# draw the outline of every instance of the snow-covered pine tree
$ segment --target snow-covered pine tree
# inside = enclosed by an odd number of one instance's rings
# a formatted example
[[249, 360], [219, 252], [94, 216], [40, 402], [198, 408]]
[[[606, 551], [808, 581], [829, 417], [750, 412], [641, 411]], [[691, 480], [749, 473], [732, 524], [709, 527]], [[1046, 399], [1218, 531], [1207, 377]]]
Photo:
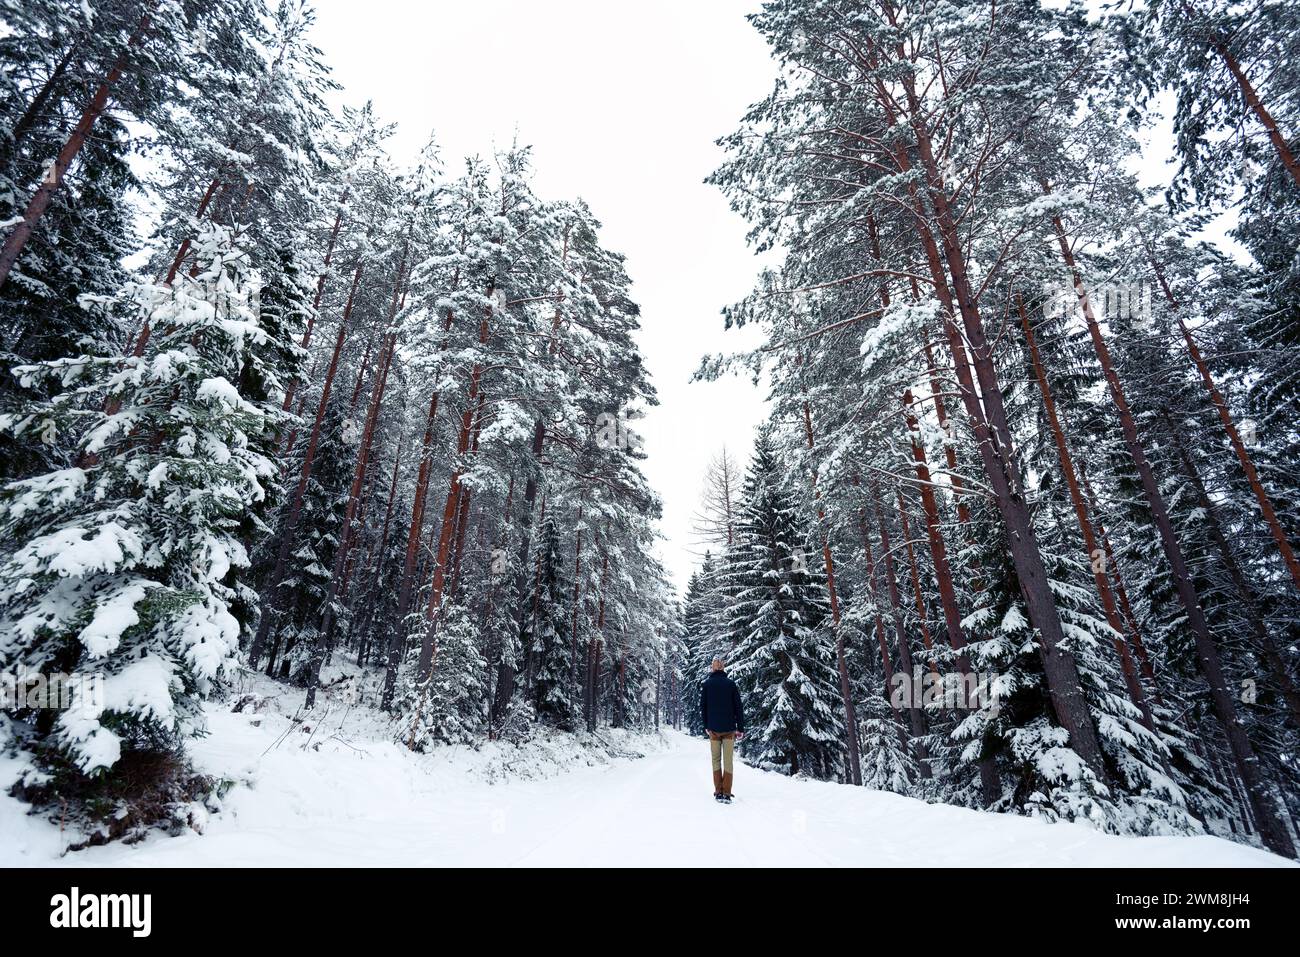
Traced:
[[[1248, 451], [1239, 447], [1259, 473], [1256, 494], [1288, 487], [1290, 466], [1300, 452], [1294, 430], [1284, 425], [1300, 416], [1300, 372], [1292, 358], [1300, 340], [1300, 282], [1293, 253], [1300, 239], [1300, 167], [1294, 142], [1300, 119], [1295, 48], [1300, 36], [1300, 23], [1294, 5], [1259, 1], [1241, 3], [1159, 0], [1115, 15], [1115, 33], [1130, 55], [1123, 74], [1136, 82], [1128, 101], [1140, 111], [1165, 90], [1173, 93], [1178, 170], [1168, 194], [1170, 205], [1190, 227], [1200, 217], [1230, 209], [1236, 221], [1231, 234], [1250, 253], [1251, 261], [1240, 265], [1224, 258], [1199, 277], [1233, 289], [1219, 309], [1196, 309], [1207, 300], [1178, 281], [1192, 251], [1181, 238], [1166, 245], [1169, 229], [1147, 229], [1142, 241], [1156, 274], [1150, 278], [1173, 308], [1202, 313], [1196, 335], [1223, 346], [1221, 354], [1209, 353], [1219, 384], [1239, 380], [1238, 415], [1262, 426], [1269, 439]], [[1268, 504], [1281, 513], [1270, 522], [1274, 536], [1292, 550], [1286, 564], [1296, 590], [1300, 592], [1300, 561], [1295, 556], [1300, 527], [1295, 504], [1285, 496]], [[1212, 247], [1194, 250], [1193, 262], [1217, 257]]]
[[[286, 573], [279, 584], [281, 590], [280, 611], [271, 629], [264, 667], [266, 673], [303, 684], [322, 606], [328, 595], [331, 568], [338, 543], [348, 481], [355, 456], [355, 436], [349, 442], [345, 401], [337, 400], [329, 405], [322, 418], [319, 441], [313, 455], [313, 465], [299, 505], [301, 512], [295, 523], [300, 530], [295, 536]], [[264, 582], [272, 572], [280, 540], [273, 534], [263, 539], [263, 549], [259, 557], [259, 578]], [[301, 473], [301, 461], [307, 450], [306, 442], [288, 461], [287, 474], [295, 477]], [[275, 528], [287, 528], [287, 516], [276, 516]], [[293, 506], [292, 498], [283, 505], [284, 512]]]
[[843, 765], [841, 723], [843, 719], [838, 699], [834, 644], [828, 629], [829, 610], [825, 590], [809, 566], [810, 542], [801, 527], [792, 496], [784, 486], [785, 471], [767, 434], [759, 434], [742, 493], [738, 544], [728, 555], [723, 575], [735, 598], [728, 611], [728, 626], [734, 642], [729, 667], [745, 698], [749, 736], [741, 748], [758, 766], [830, 780], [839, 774]]
[[[719, 567], [710, 552], [706, 552], [701, 566], [693, 572], [688, 584], [682, 608], [681, 658], [678, 665], [682, 675], [680, 699], [686, 726], [692, 735], [703, 734], [704, 730], [699, 713], [699, 699], [702, 682], [707, 676], [711, 662], [716, 657], [726, 658], [729, 653], [724, 630], [718, 627], [719, 617], [717, 582]], [[737, 494], [737, 508], [739, 505], [739, 488]]]
[[[6, 485], [2, 510], [7, 557], [3, 567], [4, 668], [104, 676], [102, 701], [64, 711], [52, 724], [33, 719], [28, 746], [82, 776], [110, 770], [126, 752], [179, 751], [185, 739], [202, 728], [201, 699], [218, 688], [238, 646], [239, 624], [229, 609], [249, 558], [239, 532], [249, 505], [262, 499], [276, 469], [268, 457], [280, 416], [274, 404], [241, 396], [238, 385], [255, 352], [268, 345], [256, 303], [262, 280], [251, 270], [241, 234], [212, 225], [196, 241], [197, 273], [169, 286], [130, 284], [100, 307], [149, 320], [157, 333], [144, 357], [70, 357], [20, 369], [21, 383], [49, 383], [55, 395], [2, 418], [5, 429], [29, 440], [70, 443], [80, 454], [77, 465]], [[103, 411], [111, 398], [117, 411]]]
[[917, 771], [916, 763], [901, 734], [902, 729], [897, 716], [884, 696], [877, 691], [862, 696], [859, 712], [860, 740], [862, 751], [862, 785], [868, 788], [890, 791], [901, 794], [914, 794]]
[[[4, 331], [0, 365], [0, 403], [29, 399], [10, 376], [12, 366], [82, 353], [110, 354], [120, 350], [126, 331], [102, 312], [82, 307], [80, 296], [111, 296], [128, 278], [119, 261], [134, 249], [135, 238], [128, 206], [129, 192], [140, 184], [126, 160], [131, 144], [121, 117], [104, 115], [78, 155], [76, 173], [56, 195], [39, 223], [39, 239], [25, 248], [21, 263], [0, 286], [0, 326]], [[0, 44], [0, 73], [5, 89], [0, 106], [0, 222], [9, 223], [20, 217], [34, 185], [41, 180], [51, 157], [59, 152], [85, 89], [98, 68], [93, 51], [108, 40], [98, 30], [109, 29], [116, 12], [104, 11], [97, 21], [93, 9], [58, 3], [8, 2], [0, 15], [9, 28]], [[11, 478], [48, 471], [69, 464], [55, 447], [14, 441], [0, 436], [0, 476]]]
[[414, 613], [421, 569], [421, 545], [427, 524], [434, 527], [439, 516], [429, 514], [439, 507], [429, 493], [454, 449], [445, 448], [450, 440], [438, 430], [439, 413], [456, 387], [449, 355], [466, 344], [478, 333], [474, 319], [480, 306], [477, 244], [483, 241], [490, 200], [485, 167], [473, 160], [462, 175], [446, 185], [440, 196], [428, 197], [436, 205], [425, 213], [440, 225], [417, 238], [407, 301], [402, 317], [417, 397], [416, 406], [423, 411], [415, 445], [415, 475], [411, 493], [402, 566], [398, 577], [392, 628], [382, 631], [377, 639], [384, 647], [387, 662], [383, 695], [385, 708], [392, 702], [408, 635], [422, 642], [427, 629], [418, 626], [422, 617]]
[[1230, 196], [1234, 187], [1244, 183], [1249, 191], [1270, 188], [1259, 174], [1272, 166], [1295, 187], [1300, 188], [1300, 167], [1292, 141], [1300, 119], [1300, 78], [1293, 54], [1300, 31], [1300, 18], [1292, 5], [1258, 0], [1245, 2], [1158, 0], [1115, 13], [1114, 31], [1130, 56], [1115, 73], [1136, 84], [1137, 103], [1148, 106], [1153, 95], [1169, 89], [1174, 95], [1174, 128], [1181, 165], [1171, 195], [1179, 203], [1209, 206]]
[[[1169, 424], [1176, 408], [1210, 422], [1218, 418], [1203, 383], [1195, 381], [1184, 337], [1173, 331], [1186, 318], [1154, 253], [1158, 246], [1166, 256], [1179, 242], [1146, 207], [1117, 149], [1096, 150], [1081, 158], [1072, 146], [1099, 129], [1114, 130], [1120, 125], [1100, 102], [1076, 127], [1040, 128], [1030, 144], [1034, 165], [1044, 173], [1038, 178], [1038, 210], [1051, 223], [1065, 275], [1058, 285], [1076, 290], [1064, 324], [1087, 330], [1083, 348], [1072, 355], [1112, 401], [1091, 407], [1096, 449], [1117, 448], [1099, 478], [1124, 490], [1121, 498], [1141, 503], [1126, 516], [1135, 527], [1119, 530], [1128, 541], [1126, 549], [1148, 550], [1138, 589], [1159, 609], [1153, 618], [1157, 642], [1188, 666], [1185, 677], [1211, 694], [1192, 693], [1193, 700], [1210, 704], [1211, 739], [1223, 735], [1268, 842], [1284, 845], [1267, 784], [1259, 782], [1256, 752], [1268, 737], [1249, 718], [1242, 721], [1231, 675], [1240, 659], [1223, 632], [1217, 633], [1209, 619], [1230, 609], [1255, 624], [1253, 639], [1261, 655], [1270, 644], [1247, 576], [1240, 572], [1225, 593], [1190, 558], [1199, 542], [1205, 545], [1215, 509], [1203, 512], [1195, 492], [1178, 497], [1169, 478], [1194, 467], [1190, 442]], [[1207, 299], [1196, 305], [1220, 317], [1239, 309], [1230, 299], [1219, 302], [1215, 283], [1203, 284]], [[1222, 450], [1226, 436], [1221, 419], [1215, 431], [1193, 430], [1190, 434]], [[1091, 192], [1054, 191], [1050, 183], [1081, 178], [1092, 183]], [[1097, 247], [1074, 253], [1071, 247], [1082, 234], [1097, 238]], [[1259, 483], [1251, 493], [1238, 467], [1238, 487], [1258, 504]], [[1273, 539], [1269, 563], [1277, 570], [1286, 569]], [[1231, 549], [1218, 549], [1224, 569], [1237, 566]], [[1174, 256], [1213, 264], [1213, 255]], [[1261, 521], [1255, 528], [1261, 542], [1270, 538]], [[1126, 253], [1125, 246], [1143, 252], [1135, 261]], [[1119, 149], [1126, 142], [1112, 133], [1110, 142]], [[1234, 268], [1221, 271], [1230, 283]], [[1111, 237], [1124, 237], [1129, 242], [1117, 245]], [[1109, 327], [1103, 336], [1098, 319]]]
[[413, 724], [402, 728], [409, 748], [423, 750], [432, 744], [466, 744], [476, 741], [486, 721], [485, 678], [486, 662], [480, 649], [481, 637], [477, 621], [463, 605], [452, 605], [439, 631], [437, 666], [427, 681], [418, 686], [413, 682], [414, 670], [407, 670], [407, 683], [398, 705], [411, 711]]
[[[756, 245], [784, 250], [782, 266], [763, 275], [753, 295], [726, 311], [728, 324], [761, 324], [767, 341], [741, 364], [771, 377], [781, 460], [788, 470], [814, 472], [838, 560], [873, 475], [886, 483], [885, 500], [922, 499], [922, 516], [890, 532], [914, 547], [907, 561], [914, 606], [904, 611], [894, 599], [882, 546], [863, 539], [862, 562], [837, 560], [837, 581], [887, 613], [902, 611], [902, 640], [891, 641], [866, 600], [850, 610], [856, 624], [875, 625], [882, 668], [895, 669], [903, 648], [923, 646], [939, 670], [998, 671], [1017, 707], [998, 715], [930, 712], [931, 730], [950, 743], [930, 757], [954, 770], [972, 761], [1003, 773], [1002, 783], [980, 774], [984, 796], [1024, 810], [1036, 789], [1002, 788], [1029, 766], [1047, 792], [1065, 780], [1035, 756], [1048, 756], [1066, 729], [1083, 800], [1065, 787], [1057, 804], [1067, 814], [1100, 814], [1109, 828], [1190, 828], [1188, 813], [1212, 817], [1218, 790], [1205, 782], [1206, 761], [1186, 749], [1187, 736], [1156, 708], [1153, 732], [1131, 733], [1132, 702], [1155, 694], [1149, 670], [1137, 691], [1119, 671], [1128, 642], [1137, 659], [1144, 604], [1133, 594], [1121, 637], [1099, 607], [1096, 580], [1075, 536], [1082, 530], [1058, 475], [1058, 458], [1018, 341], [985, 334], [992, 317], [1014, 309], [1015, 297], [1053, 280], [1042, 228], [1051, 203], [1067, 204], [1075, 242], [1106, 247], [1105, 276], [1129, 278], [1136, 242], [1110, 256], [1111, 237], [1132, 237], [1132, 223], [1123, 221], [1134, 190], [1101, 175], [1092, 161], [1128, 150], [1114, 123], [1105, 133], [1115, 150], [1079, 148], [1098, 139], [1073, 127], [1083, 117], [1106, 114], [1113, 51], [1079, 11], [1016, 3], [1014, 15], [974, 0], [918, 17], [888, 2], [807, 8], [772, 2], [754, 20], [783, 63], [775, 93], [751, 109], [740, 132], [727, 141], [732, 158], [714, 177], [753, 224]], [[1109, 499], [1133, 500], [1133, 470], [1114, 458], [1116, 417], [1096, 403], [1097, 355], [1067, 324], [1044, 347], [1048, 380], [1062, 387], [1066, 441]], [[1123, 548], [1152, 539], [1149, 519], [1110, 513], [1121, 568], [1132, 563]], [[936, 783], [944, 799], [975, 803], [973, 777], [959, 773]], [[1042, 198], [1054, 180], [1088, 183], [1093, 195]], [[804, 454], [790, 438], [796, 420], [813, 421], [818, 439]], [[946, 80], [976, 62], [978, 81], [958, 98]], [[1151, 615], [1165, 631], [1182, 629], [1178, 607], [1166, 603]], [[968, 29], [978, 19], [1000, 37], [990, 48]], [[1093, 210], [1112, 210], [1105, 229], [1091, 229]], [[1153, 344], [1134, 339], [1134, 354], [1149, 354]], [[711, 361], [701, 371], [711, 375], [729, 364]], [[1050, 158], [1042, 144], [1068, 144]], [[934, 48], [942, 65], [915, 51]]]
[[533, 664], [533, 702], [539, 719], [561, 730], [574, 730], [578, 710], [573, 695], [574, 689], [571, 679], [573, 660], [569, 636], [568, 599], [572, 589], [564, 570], [565, 561], [558, 529], [552, 513], [548, 514], [539, 531], [535, 581], [527, 599], [530, 610], [524, 632], [524, 643]]
[[[161, 208], [156, 251], [150, 265], [157, 275], [170, 279], [188, 265], [192, 238], [204, 219], [248, 224], [259, 247], [252, 253], [258, 261], [275, 251], [286, 230], [301, 231], [319, 219], [318, 176], [326, 170], [320, 147], [331, 122], [322, 97], [335, 87], [308, 36], [315, 14], [303, 0], [281, 0], [263, 7], [263, 0], [225, 0], [234, 7], [219, 28], [210, 28], [198, 41], [191, 96], [181, 98], [186, 108], [172, 111], [158, 130], [164, 169], [159, 177]], [[138, 349], [150, 332], [141, 328], [133, 344]], [[242, 82], [230, 84], [231, 75], [240, 77]]]

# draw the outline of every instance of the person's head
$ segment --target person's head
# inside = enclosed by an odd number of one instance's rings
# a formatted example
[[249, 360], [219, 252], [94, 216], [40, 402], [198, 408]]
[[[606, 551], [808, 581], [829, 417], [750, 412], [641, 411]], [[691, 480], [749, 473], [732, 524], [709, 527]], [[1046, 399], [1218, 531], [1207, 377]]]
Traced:
[[721, 658], [713, 658], [711, 665], [711, 672], [718, 672], [724, 670], [725, 666], [725, 661]]

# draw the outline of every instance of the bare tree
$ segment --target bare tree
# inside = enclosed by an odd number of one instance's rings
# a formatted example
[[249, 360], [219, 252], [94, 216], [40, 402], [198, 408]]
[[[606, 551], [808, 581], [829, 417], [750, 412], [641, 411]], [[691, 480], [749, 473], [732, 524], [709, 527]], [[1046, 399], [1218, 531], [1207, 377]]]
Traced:
[[708, 550], [730, 547], [734, 543], [735, 529], [735, 514], [741, 471], [732, 455], [724, 447], [711, 459], [706, 470], [699, 509], [693, 514], [692, 532], [698, 543]]

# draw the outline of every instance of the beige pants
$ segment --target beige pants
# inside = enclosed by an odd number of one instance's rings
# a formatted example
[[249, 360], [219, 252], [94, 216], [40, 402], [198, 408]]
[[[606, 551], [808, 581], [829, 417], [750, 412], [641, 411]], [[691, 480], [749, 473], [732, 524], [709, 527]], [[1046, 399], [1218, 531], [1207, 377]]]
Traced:
[[709, 731], [711, 755], [713, 772], [714, 792], [719, 793], [731, 794], [733, 775], [733, 756], [735, 732], [720, 733]]

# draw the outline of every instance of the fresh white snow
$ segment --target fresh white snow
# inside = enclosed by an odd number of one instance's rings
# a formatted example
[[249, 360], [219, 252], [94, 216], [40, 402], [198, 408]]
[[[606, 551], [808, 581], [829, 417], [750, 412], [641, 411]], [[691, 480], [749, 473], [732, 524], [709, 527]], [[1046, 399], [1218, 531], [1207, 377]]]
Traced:
[[[657, 736], [603, 731], [603, 750], [580, 746], [569, 735], [544, 736], [522, 747], [491, 742], [480, 748], [445, 747], [417, 756], [395, 743], [395, 729], [369, 708], [351, 708], [336, 694], [323, 720], [295, 723], [278, 709], [296, 707], [298, 695], [280, 688], [278, 698], [254, 698], [240, 714], [221, 706], [210, 709], [210, 735], [191, 744], [195, 761], [204, 772], [235, 781], [215, 814], [194, 807], [196, 827], [174, 838], [158, 833], [131, 847], [119, 843], [61, 855], [68, 836], [9, 796], [0, 797], [0, 866], [313, 866], [382, 865], [585, 866], [1109, 866], [1293, 866], [1275, 855], [1212, 837], [1122, 838], [1101, 834], [1088, 827], [989, 814], [836, 784], [797, 780], [739, 765], [735, 778], [736, 803], [725, 807], [712, 800], [708, 743], [671, 730]], [[0, 786], [7, 785], [17, 767], [0, 761]], [[276, 687], [258, 678], [259, 692]]]

